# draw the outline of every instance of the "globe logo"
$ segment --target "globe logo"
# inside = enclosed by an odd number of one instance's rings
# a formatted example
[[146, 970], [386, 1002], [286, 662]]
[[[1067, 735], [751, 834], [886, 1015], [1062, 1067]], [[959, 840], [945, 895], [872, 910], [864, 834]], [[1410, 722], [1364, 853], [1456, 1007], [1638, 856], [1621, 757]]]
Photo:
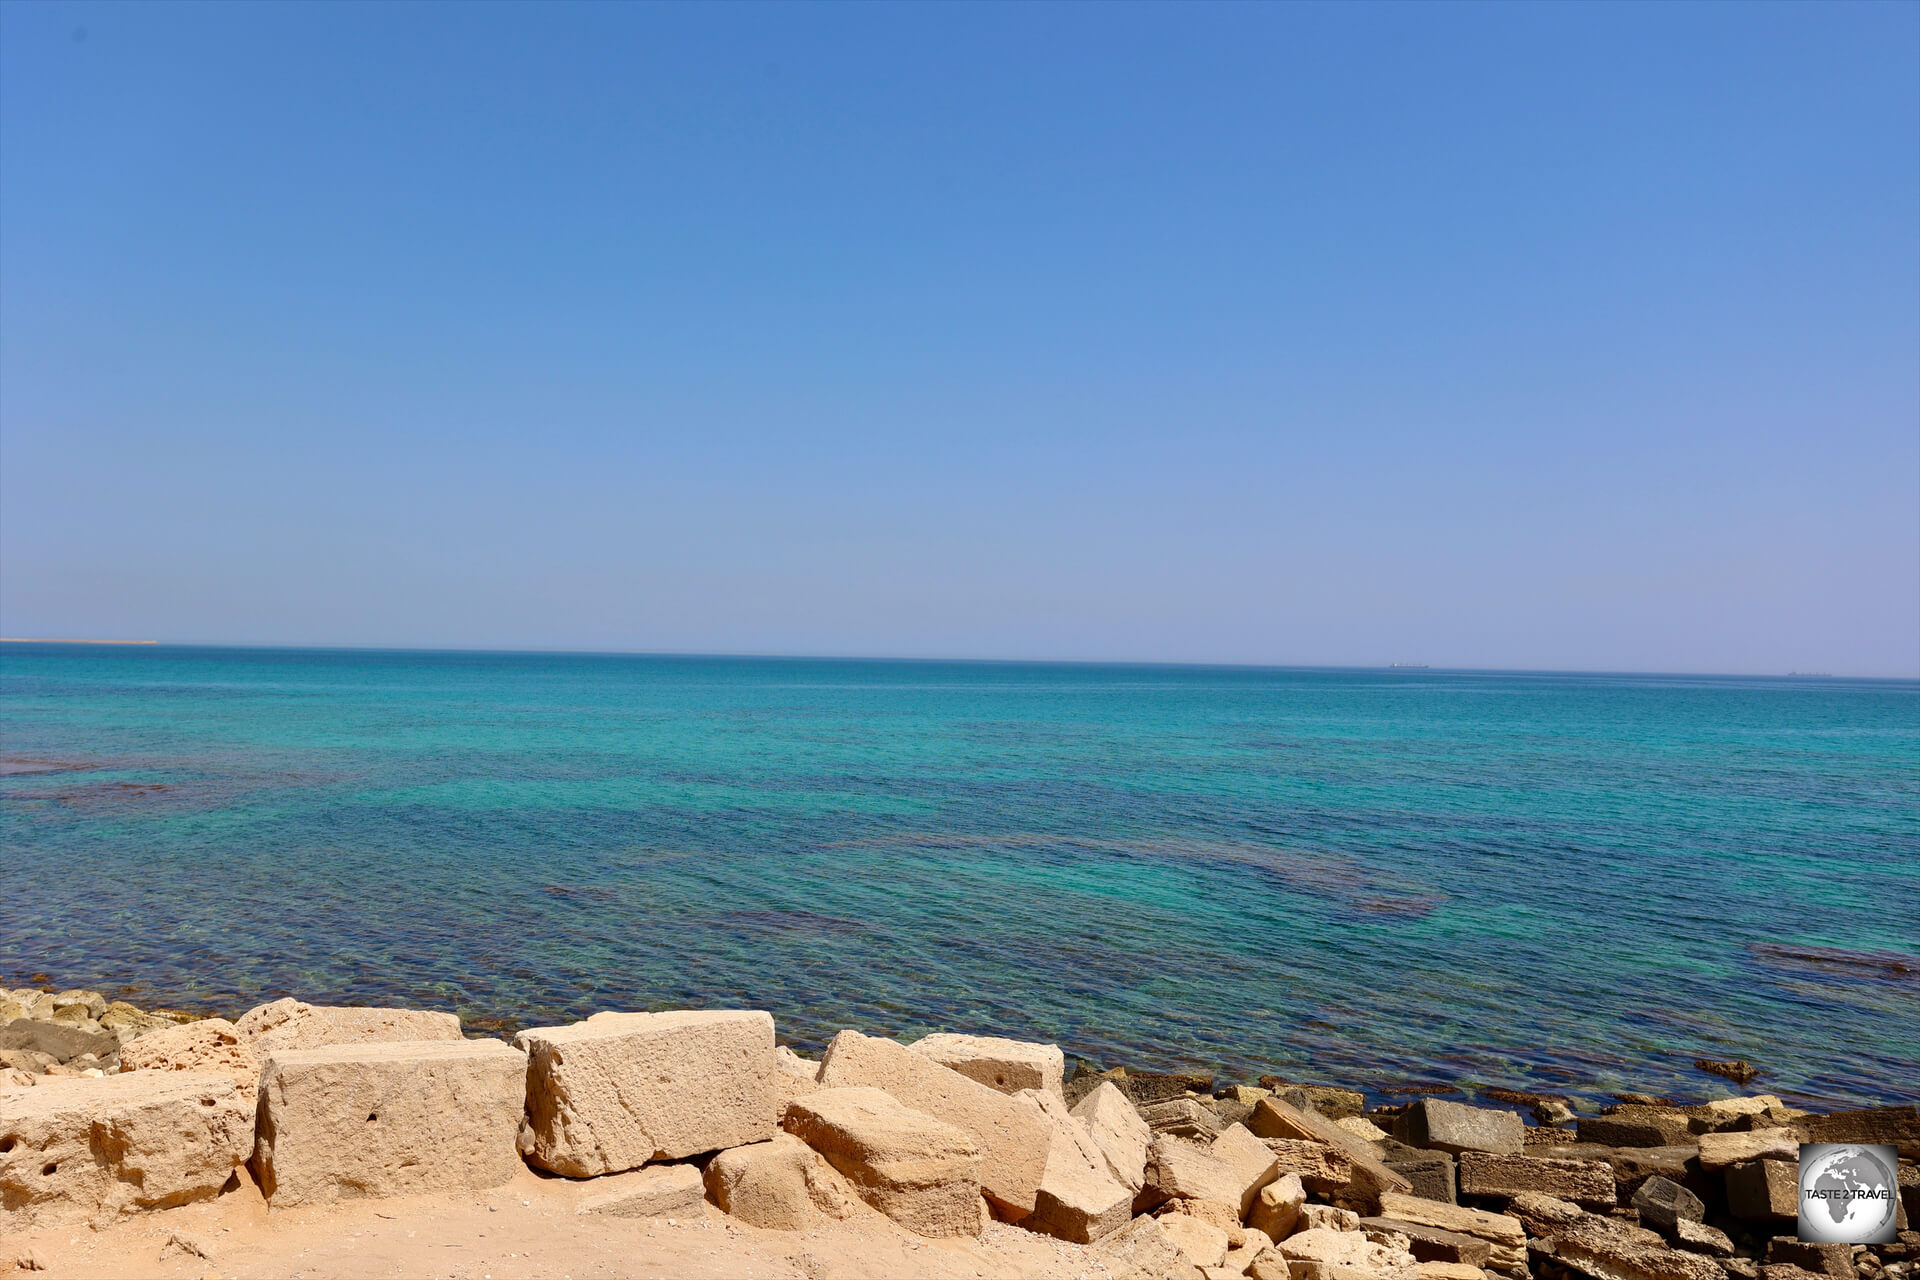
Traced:
[[1896, 1154], [1892, 1146], [1841, 1144], [1801, 1144], [1800, 1155], [1798, 1236], [1808, 1242], [1883, 1243], [1894, 1239], [1897, 1201]]

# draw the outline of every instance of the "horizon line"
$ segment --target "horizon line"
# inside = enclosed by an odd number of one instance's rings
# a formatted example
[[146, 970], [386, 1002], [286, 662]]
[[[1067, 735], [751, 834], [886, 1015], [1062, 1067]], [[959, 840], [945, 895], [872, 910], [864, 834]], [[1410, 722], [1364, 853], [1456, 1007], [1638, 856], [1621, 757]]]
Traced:
[[308, 652], [755, 660], [1050, 666], [1149, 667], [1265, 671], [1415, 671], [1457, 674], [1560, 676], [1621, 676], [1749, 679], [1920, 682], [1920, 675], [1837, 675], [1829, 672], [1727, 671], [1655, 669], [1591, 669], [1540, 667], [1482, 667], [1400, 663], [1357, 664], [1098, 658], [945, 656], [709, 650], [475, 647], [360, 644], [176, 642], [147, 639], [47, 639], [27, 637], [0, 637], [0, 644], [86, 645]]

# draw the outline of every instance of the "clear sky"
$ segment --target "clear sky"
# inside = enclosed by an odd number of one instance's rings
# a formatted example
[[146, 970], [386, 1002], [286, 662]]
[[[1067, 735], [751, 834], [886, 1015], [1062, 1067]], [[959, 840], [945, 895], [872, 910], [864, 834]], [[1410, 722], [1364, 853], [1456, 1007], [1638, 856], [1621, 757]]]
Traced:
[[1920, 4], [1476, 5], [90, 5], [0, 4], [0, 633], [188, 641], [1890, 674], [1920, 673]]

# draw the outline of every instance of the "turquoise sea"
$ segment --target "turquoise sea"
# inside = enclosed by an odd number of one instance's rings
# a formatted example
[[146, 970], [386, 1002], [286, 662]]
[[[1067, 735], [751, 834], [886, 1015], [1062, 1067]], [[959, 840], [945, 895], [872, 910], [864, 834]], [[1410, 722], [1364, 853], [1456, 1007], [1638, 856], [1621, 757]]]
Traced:
[[938, 1028], [1046, 1039], [1100, 1065], [1209, 1066], [1236, 1080], [1269, 1073], [1385, 1091], [1413, 1082], [1713, 1096], [1728, 1086], [1691, 1068], [1694, 1057], [1746, 1057], [1767, 1071], [1753, 1087], [1827, 1104], [1920, 1096], [1920, 683], [1890, 681], [32, 645], [0, 645], [0, 982], [132, 989], [132, 1000], [231, 1012], [274, 996], [449, 1006], [485, 1028], [552, 1022], [607, 1008], [746, 1005], [772, 1010], [786, 1038], [810, 1048], [844, 1025], [908, 1038]]

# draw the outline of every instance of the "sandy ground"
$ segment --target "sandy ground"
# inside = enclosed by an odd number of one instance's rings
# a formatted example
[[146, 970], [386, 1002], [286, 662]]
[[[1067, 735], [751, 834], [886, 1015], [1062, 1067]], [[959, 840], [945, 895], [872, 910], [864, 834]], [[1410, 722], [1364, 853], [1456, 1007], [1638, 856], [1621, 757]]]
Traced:
[[322, 1280], [326, 1278], [445, 1277], [463, 1280], [513, 1280], [517, 1278], [686, 1277], [692, 1280], [825, 1280], [829, 1277], [1056, 1278], [1063, 1280], [1118, 1280], [1126, 1264], [1091, 1250], [997, 1223], [979, 1240], [931, 1241], [906, 1232], [875, 1212], [803, 1232], [766, 1231], [741, 1224], [708, 1205], [701, 1217], [646, 1220], [577, 1215], [575, 1205], [598, 1188], [525, 1171], [497, 1190], [360, 1201], [272, 1212], [242, 1170], [242, 1187], [208, 1203], [126, 1217], [98, 1231], [82, 1225], [15, 1233], [0, 1240], [0, 1275], [10, 1280], [63, 1280], [129, 1277]]

